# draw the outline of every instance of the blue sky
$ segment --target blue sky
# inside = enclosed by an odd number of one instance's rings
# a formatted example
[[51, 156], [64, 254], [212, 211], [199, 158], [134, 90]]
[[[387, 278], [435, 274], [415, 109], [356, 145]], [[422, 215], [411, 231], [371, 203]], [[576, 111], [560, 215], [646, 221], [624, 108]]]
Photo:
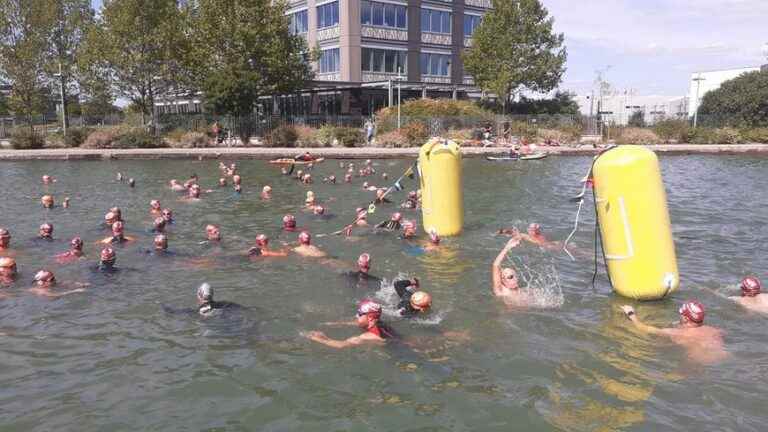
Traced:
[[[768, 0], [542, 0], [554, 18], [556, 31], [565, 33], [569, 55], [566, 75], [561, 87], [585, 95], [593, 85], [597, 70], [603, 70], [610, 65], [606, 77], [617, 89], [635, 89], [639, 95], [656, 94], [674, 96], [686, 94], [691, 73], [699, 71], [756, 66], [767, 62], [761, 52], [762, 45], [768, 41]], [[99, 7], [102, 0], [93, 0], [94, 6]]]

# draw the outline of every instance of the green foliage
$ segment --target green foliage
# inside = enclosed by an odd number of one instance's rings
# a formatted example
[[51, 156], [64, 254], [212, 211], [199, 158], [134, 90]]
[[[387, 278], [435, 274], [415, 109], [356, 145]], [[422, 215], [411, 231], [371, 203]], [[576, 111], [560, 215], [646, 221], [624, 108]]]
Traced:
[[410, 144], [407, 138], [398, 130], [392, 131], [377, 135], [374, 141], [375, 147], [396, 148], [401, 148], [410, 147]]
[[425, 143], [429, 136], [430, 135], [429, 130], [426, 125], [422, 122], [412, 122], [400, 128], [400, 131], [406, 139], [410, 146], [419, 146]]
[[118, 136], [112, 144], [112, 148], [120, 149], [141, 148], [153, 148], [162, 147], [162, 143], [144, 129], [142, 128], [135, 128], [137, 129], [132, 129]]
[[628, 126], [638, 128], [642, 128], [646, 126], [644, 111], [634, 111], [630, 116], [628, 120]]
[[295, 125], [294, 128], [297, 134], [296, 147], [325, 147], [330, 145], [330, 142], [326, 141], [324, 142], [319, 139], [319, 129], [304, 125]]
[[251, 113], [260, 95], [279, 93], [291, 93], [305, 86], [306, 82], [312, 78], [312, 72], [308, 63], [304, 61], [303, 54], [307, 49], [304, 39], [300, 36], [290, 34], [288, 30], [288, 17], [284, 14], [285, 6], [282, 2], [273, 3], [269, 0], [255, 0], [246, 2], [237, 0], [200, 0], [191, 17], [192, 48], [194, 61], [190, 66], [195, 72], [197, 87], [203, 91], [206, 108], [212, 113], [239, 115]]
[[691, 129], [688, 134], [686, 141], [693, 144], [738, 144], [744, 141], [739, 131], [733, 128], [716, 128], [700, 127], [695, 129]]
[[[520, 95], [520, 101], [509, 103], [507, 107], [507, 112], [511, 114], [530, 115], [579, 115], [579, 107], [574, 94], [569, 92], [557, 91], [551, 99], [535, 99]], [[481, 105], [495, 112], [501, 112], [505, 109], [502, 104], [495, 100], [483, 100]]]
[[289, 125], [281, 125], [271, 131], [266, 142], [267, 147], [295, 147], [298, 135], [293, 126]]
[[512, 95], [524, 88], [536, 92], [546, 92], [555, 88], [560, 82], [565, 69], [566, 50], [563, 46], [564, 36], [553, 32], [553, 20], [539, 0], [493, 0], [493, 8], [484, 16], [480, 26], [474, 31], [472, 47], [463, 54], [464, 67], [482, 89], [496, 94], [505, 101]]
[[112, 144], [122, 131], [122, 128], [118, 127], [110, 127], [106, 128], [101, 128], [92, 132], [81, 146], [82, 148], [99, 149], [105, 149], [112, 148]]
[[171, 148], [197, 148], [212, 147], [213, 142], [207, 135], [201, 132], [184, 132], [179, 135], [176, 131], [172, 131], [172, 133], [165, 136], [166, 141]]
[[745, 142], [754, 143], [768, 143], [768, 127], [764, 127], [762, 128], [758, 128], [743, 130], [741, 133], [742, 137]]
[[68, 128], [67, 131], [67, 135], [63, 137], [63, 144], [67, 147], [79, 147], [82, 145], [93, 130], [89, 128]]
[[665, 142], [676, 142], [680, 143], [687, 142], [690, 126], [687, 120], [667, 119], [659, 120], [653, 125], [653, 129], [657, 136], [661, 138]]
[[[463, 128], [462, 123], [471, 123], [493, 118], [493, 113], [481, 107], [470, 101], [447, 99], [415, 99], [403, 102], [401, 106], [401, 117], [404, 125], [412, 121], [426, 122], [434, 118], [439, 118], [445, 128]], [[386, 133], [397, 128], [397, 106], [380, 109], [376, 114], [377, 133]]]
[[323, 146], [333, 146], [354, 147], [365, 142], [364, 135], [360, 129], [348, 127], [339, 127], [331, 125], [324, 125], [317, 131], [317, 141]]
[[711, 125], [715, 126], [726, 125], [737, 127], [768, 127], [768, 71], [757, 71], [743, 74], [737, 78], [724, 82], [719, 89], [709, 92], [703, 97], [699, 111], [699, 124], [703, 126]]
[[530, 141], [536, 138], [538, 134], [538, 129], [536, 125], [531, 123], [520, 121], [514, 121], [510, 123], [508, 131], [512, 136], [523, 137]]
[[627, 127], [625, 128], [621, 128], [616, 139], [616, 144], [633, 144], [642, 145], [657, 144], [662, 143], [660, 139], [652, 130], [638, 127]]
[[39, 149], [43, 148], [45, 141], [43, 135], [27, 127], [18, 127], [11, 132], [10, 143], [12, 148], [25, 150], [30, 149]]

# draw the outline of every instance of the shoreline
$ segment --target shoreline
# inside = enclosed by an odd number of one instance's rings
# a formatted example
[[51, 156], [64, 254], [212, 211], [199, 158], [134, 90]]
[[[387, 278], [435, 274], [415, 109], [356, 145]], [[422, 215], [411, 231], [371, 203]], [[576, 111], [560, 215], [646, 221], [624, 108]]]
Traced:
[[[418, 156], [419, 148], [378, 148], [372, 147], [338, 148], [303, 148], [217, 147], [184, 149], [172, 148], [138, 149], [81, 149], [77, 148], [26, 150], [0, 150], [0, 161], [49, 160], [98, 160], [161, 159], [211, 159], [230, 158], [264, 160], [291, 157], [309, 150], [314, 155], [328, 159], [395, 159], [414, 158]], [[768, 144], [741, 144], [707, 145], [673, 144], [669, 145], [649, 145], [648, 148], [661, 155], [768, 155]], [[594, 156], [601, 150], [590, 147], [556, 147], [538, 146], [537, 152], [542, 151], [555, 156]], [[462, 147], [462, 155], [469, 158], [502, 155], [508, 152], [507, 147]]]

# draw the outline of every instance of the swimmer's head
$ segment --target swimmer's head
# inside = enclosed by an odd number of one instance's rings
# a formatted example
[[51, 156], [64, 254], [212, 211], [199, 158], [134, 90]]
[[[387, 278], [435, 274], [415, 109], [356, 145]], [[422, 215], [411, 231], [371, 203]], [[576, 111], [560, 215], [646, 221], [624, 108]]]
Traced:
[[438, 245], [440, 242], [440, 238], [435, 228], [433, 228], [429, 230], [429, 234], [430, 242], [435, 245]]
[[367, 273], [370, 269], [371, 263], [371, 256], [367, 253], [362, 253], [357, 260], [358, 270], [363, 273]]
[[208, 224], [205, 229], [206, 233], [206, 238], [210, 241], [217, 241], [221, 240], [221, 235], [219, 227], [213, 224]]
[[298, 179], [302, 179], [304, 174], [303, 170], [298, 170], [296, 174], [296, 176]]
[[213, 297], [214, 293], [213, 289], [209, 283], [203, 283], [198, 287], [197, 292], [197, 299], [199, 304], [205, 304], [213, 302]]
[[416, 200], [417, 199], [417, 195], [416, 191], [410, 191], [408, 194], [408, 199], [412, 200]]
[[362, 184], [362, 188], [366, 190], [369, 188], [369, 183], [367, 181]]
[[350, 174], [345, 174], [345, 175], [344, 179], [345, 183], [351, 183], [352, 179], [352, 175]]
[[74, 237], [70, 242], [71, 249], [77, 251], [82, 251], [84, 244], [83, 240], [79, 237]]
[[49, 223], [45, 223], [39, 226], [39, 236], [42, 238], [51, 238], [53, 233], [54, 229], [53, 225]]
[[101, 251], [100, 256], [100, 264], [104, 266], [111, 267], [115, 264], [116, 260], [116, 254], [114, 250], [110, 247], [106, 247]]
[[360, 207], [356, 209], [356, 212], [358, 220], [363, 220], [367, 219], [367, 210], [364, 208]]
[[153, 222], [155, 232], [160, 232], [160, 233], [164, 232], [166, 225], [166, 220], [162, 217], [156, 217]]
[[376, 323], [381, 316], [382, 312], [382, 306], [378, 303], [369, 299], [364, 299], [358, 303], [357, 312], [356, 311], [357, 322], [360, 327], [367, 328]]
[[161, 213], [161, 217], [167, 222], [165, 223], [169, 223], [173, 221], [173, 213], [171, 209], [163, 209]]
[[406, 238], [411, 238], [415, 236], [416, 234], [416, 224], [414, 221], [410, 220], [406, 220], [402, 223], [403, 233], [403, 237]]
[[4, 228], [0, 228], [0, 248], [7, 248], [10, 243], [11, 238], [11, 234], [8, 230]]
[[514, 289], [518, 288], [518, 283], [517, 274], [514, 269], [510, 268], [503, 268], [501, 271], [502, 284], [507, 288]]
[[160, 211], [161, 209], [161, 204], [159, 200], [154, 199], [150, 201], [150, 207], [152, 211]]
[[166, 250], [168, 246], [168, 242], [167, 237], [165, 234], [159, 234], [154, 237], [154, 238], [153, 242], [155, 250]]
[[380, 188], [376, 190], [376, 195], [377, 199], [381, 199], [383, 198], [385, 194], [385, 190], [381, 188]]
[[312, 183], [312, 178], [311, 174], [305, 174], [302, 179], [302, 181], [306, 184]]
[[117, 221], [118, 220], [122, 220], [122, 213], [120, 208], [116, 206], [109, 209], [109, 212], [113, 213], [113, 214]]
[[412, 307], [418, 311], [423, 312], [427, 311], [431, 306], [432, 300], [430, 294], [423, 291], [418, 291], [413, 293], [410, 299], [410, 303]]
[[269, 238], [264, 234], [259, 234], [258, 236], [257, 234], [255, 241], [257, 246], [263, 248], [268, 246]]
[[742, 296], [749, 297], [755, 297], [761, 293], [761, 283], [758, 278], [753, 276], [749, 276], [744, 278], [741, 282], [740, 289], [741, 287]]
[[41, 286], [51, 285], [56, 282], [55, 275], [51, 271], [44, 269], [37, 272], [34, 277], [35, 284]]
[[291, 230], [295, 230], [296, 226], [296, 220], [294, 216], [290, 214], [286, 214], [283, 218], [282, 221], [283, 225], [283, 229], [291, 231]]
[[117, 221], [118, 221], [118, 219], [114, 212], [109, 211], [111, 212], [106, 213], [104, 217], [105, 223], [109, 225], [111, 228], [111, 225]]
[[262, 191], [262, 195], [267, 195], [271, 194], [272, 190], [271, 186], [267, 185], [263, 187]]
[[241, 176], [236, 174], [232, 177], [233, 183], [233, 184], [237, 185], [241, 184]]
[[313, 207], [313, 213], [316, 215], [322, 215], [325, 213], [325, 209], [324, 207], [320, 205], [317, 205]]
[[0, 257], [0, 275], [8, 277], [11, 276], [15, 276], [17, 272], [17, 265], [15, 259], [10, 257]]
[[189, 188], [188, 196], [191, 198], [199, 198], [201, 193], [200, 187], [196, 184], [191, 185]]
[[42, 181], [44, 184], [48, 184], [51, 183], [52, 179], [53, 178], [49, 175], [43, 175], [42, 177]]
[[538, 223], [533, 223], [529, 225], [528, 230], [528, 234], [531, 235], [541, 235], [542, 231], [541, 227]]
[[369, 159], [368, 158], [365, 162], [366, 165], [368, 166], [372, 165], [372, 161]]
[[112, 224], [111, 229], [113, 235], [118, 236], [123, 234], [124, 230], [124, 223], [121, 221], [117, 221]]
[[705, 315], [705, 310], [704, 306], [699, 302], [694, 300], [684, 303], [679, 309], [679, 313], [681, 316], [681, 322], [683, 323], [690, 322], [697, 325], [702, 325], [704, 321]]
[[386, 173], [382, 173], [382, 178], [383, 180], [387, 180], [388, 178], [388, 174]]
[[129, 178], [128, 183], [129, 187], [133, 188], [134, 186], [135, 188], [135, 179], [131, 178]]
[[336, 182], [336, 178], [335, 175], [331, 175], [328, 177], [328, 181], [333, 184], [337, 183]]
[[43, 195], [41, 199], [41, 203], [44, 208], [52, 208], [54, 205], [54, 199], [52, 195]]
[[218, 183], [219, 187], [225, 187], [227, 186], [227, 182], [225, 178], [219, 178]]
[[301, 245], [307, 245], [307, 246], [311, 244], [311, 235], [310, 233], [306, 231], [302, 231], [298, 236], [298, 240]]
[[400, 222], [402, 219], [402, 215], [400, 212], [396, 212], [392, 214], [390, 220], [393, 222]]

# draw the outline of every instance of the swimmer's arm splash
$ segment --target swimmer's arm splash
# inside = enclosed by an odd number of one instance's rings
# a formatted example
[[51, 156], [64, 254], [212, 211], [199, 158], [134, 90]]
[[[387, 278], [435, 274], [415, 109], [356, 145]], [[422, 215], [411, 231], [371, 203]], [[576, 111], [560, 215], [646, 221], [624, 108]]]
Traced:
[[639, 320], [637, 315], [632, 307], [628, 305], [623, 305], [625, 306], [621, 306], [621, 310], [633, 324], [637, 329], [645, 333], [652, 334], [667, 334], [666, 329], [662, 329], [646, 324]]
[[492, 285], [493, 291], [496, 296], [503, 296], [502, 285], [501, 266], [509, 251], [520, 243], [520, 237], [516, 236], [509, 240], [508, 242], [493, 262], [491, 270], [492, 276]]

